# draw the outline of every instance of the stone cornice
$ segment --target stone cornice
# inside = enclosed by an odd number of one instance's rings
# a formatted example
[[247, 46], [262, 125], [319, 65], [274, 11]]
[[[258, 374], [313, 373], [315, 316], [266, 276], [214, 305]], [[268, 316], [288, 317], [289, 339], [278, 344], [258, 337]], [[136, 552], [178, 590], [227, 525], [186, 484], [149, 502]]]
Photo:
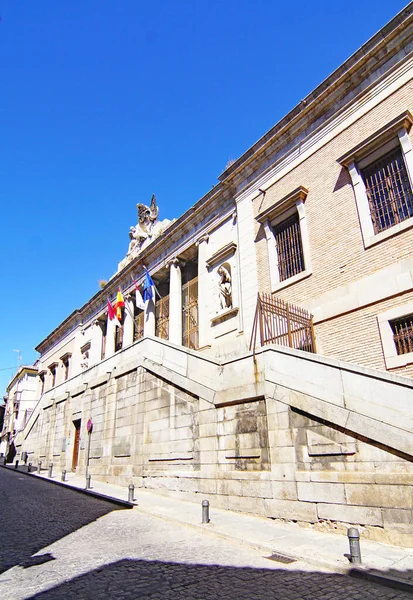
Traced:
[[206, 262], [207, 267], [212, 267], [223, 259], [228, 257], [235, 253], [237, 246], [235, 242], [230, 242], [230, 243], [221, 248], [210, 257]]
[[[337, 106], [336, 111], [341, 99], [346, 98], [361, 82], [365, 81], [384, 64], [390, 64], [391, 58], [396, 55], [400, 49], [413, 39], [413, 8], [410, 3], [406, 8], [401, 11], [384, 27], [371, 38], [297, 105], [252, 146], [237, 160], [219, 176], [219, 180], [228, 184], [236, 177], [247, 178], [250, 173], [257, 170], [254, 164], [265, 159], [270, 152], [270, 146], [286, 145], [286, 137], [291, 140], [297, 137], [300, 130], [306, 130], [309, 123], [321, 120], [330, 106]], [[399, 37], [398, 43], [394, 43], [395, 37]]]
[[295, 204], [299, 201], [303, 201], [304, 202], [308, 194], [308, 189], [302, 186], [300, 186], [294, 190], [290, 193], [274, 203], [256, 216], [256, 220], [262, 223], [273, 218]]
[[347, 167], [352, 162], [358, 160], [373, 150], [377, 148], [377, 146], [385, 143], [392, 137], [397, 135], [398, 131], [405, 129], [406, 131], [410, 131], [413, 121], [413, 115], [408, 109], [391, 121], [372, 135], [337, 159], [337, 162]]

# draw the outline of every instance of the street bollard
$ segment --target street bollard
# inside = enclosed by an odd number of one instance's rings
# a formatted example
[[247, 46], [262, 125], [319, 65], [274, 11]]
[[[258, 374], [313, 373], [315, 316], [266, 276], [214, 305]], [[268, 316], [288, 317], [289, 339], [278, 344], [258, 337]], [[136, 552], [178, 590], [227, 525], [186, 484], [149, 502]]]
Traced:
[[61, 476], [61, 481], [63, 481], [63, 483], [66, 479], [66, 470], [63, 470]]
[[134, 500], [134, 485], [132, 482], [128, 487], [128, 500], [129, 502], [133, 502]]
[[350, 552], [350, 562], [356, 564], [361, 564], [362, 562], [361, 558], [360, 541], [359, 542], [360, 537], [358, 529], [353, 527], [347, 529], [347, 535], [349, 540]]
[[49, 466], [48, 477], [51, 478], [52, 478], [53, 463], [50, 463]]
[[32, 464], [30, 461], [28, 464], [28, 472], [30, 473], [32, 470]]
[[15, 462], [15, 469], [18, 469], [19, 463], [19, 462], [17, 459]]
[[86, 478], [86, 489], [91, 489], [91, 475], [87, 475]]
[[38, 462], [38, 472], [40, 475], [42, 465], [42, 461], [40, 459]]
[[3, 463], [5, 467], [7, 464], [7, 459], [8, 458], [4, 457], [4, 462]]
[[209, 501], [207, 500], [203, 500], [202, 503], [202, 524], [206, 524], [210, 522], [209, 513]]

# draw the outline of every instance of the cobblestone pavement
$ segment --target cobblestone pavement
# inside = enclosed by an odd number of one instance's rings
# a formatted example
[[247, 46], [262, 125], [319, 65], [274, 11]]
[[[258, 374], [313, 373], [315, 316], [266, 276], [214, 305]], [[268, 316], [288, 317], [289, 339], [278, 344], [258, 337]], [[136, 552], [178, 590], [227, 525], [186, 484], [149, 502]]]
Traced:
[[0, 599], [5, 600], [36, 599], [99, 599], [198, 600], [233, 599], [246, 600], [309, 599], [313, 600], [408, 599], [411, 595], [342, 575], [331, 573], [299, 562], [284, 564], [266, 559], [259, 551], [216, 537], [208, 531], [204, 533], [142, 514], [137, 510], [120, 510], [107, 503], [19, 474], [0, 469], [1, 535], [0, 545], [4, 571], [0, 576]]

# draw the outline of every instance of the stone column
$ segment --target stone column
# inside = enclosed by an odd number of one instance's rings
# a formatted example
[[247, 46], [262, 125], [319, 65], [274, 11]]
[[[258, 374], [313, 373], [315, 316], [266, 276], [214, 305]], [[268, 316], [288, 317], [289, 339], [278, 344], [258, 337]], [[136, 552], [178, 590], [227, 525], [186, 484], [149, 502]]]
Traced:
[[175, 258], [169, 262], [170, 272], [169, 306], [169, 341], [181, 345], [182, 343], [182, 274], [179, 260]]
[[108, 314], [107, 319], [107, 331], [106, 340], [105, 355], [105, 359], [111, 356], [115, 353], [115, 327], [114, 320], [110, 320]]
[[210, 319], [208, 303], [209, 292], [208, 285], [208, 271], [206, 263], [208, 256], [208, 243], [209, 237], [208, 235], [204, 235], [197, 240], [196, 244], [198, 247], [198, 317], [199, 339], [199, 349], [209, 344], [210, 326]]
[[149, 336], [155, 336], [155, 292], [153, 289], [153, 298], [146, 301], [145, 304], [144, 327], [144, 337]]
[[89, 356], [89, 362], [90, 366], [96, 364], [101, 361], [102, 339], [103, 336], [101, 327], [98, 321], [99, 320], [95, 320], [92, 325], [91, 338], [91, 346]]
[[125, 299], [125, 307], [124, 328], [123, 337], [122, 348], [129, 346], [133, 343], [134, 329], [134, 317], [133, 319], [134, 311], [134, 301], [132, 296], [127, 296]]

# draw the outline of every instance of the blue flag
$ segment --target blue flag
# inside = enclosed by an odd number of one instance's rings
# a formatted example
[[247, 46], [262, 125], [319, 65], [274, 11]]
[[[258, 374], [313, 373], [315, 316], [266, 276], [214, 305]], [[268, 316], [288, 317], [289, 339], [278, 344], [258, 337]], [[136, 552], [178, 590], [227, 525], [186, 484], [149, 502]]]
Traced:
[[154, 283], [147, 269], [145, 267], [145, 278], [143, 286], [143, 298], [144, 302], [153, 298], [153, 293], [152, 288], [154, 285]]

